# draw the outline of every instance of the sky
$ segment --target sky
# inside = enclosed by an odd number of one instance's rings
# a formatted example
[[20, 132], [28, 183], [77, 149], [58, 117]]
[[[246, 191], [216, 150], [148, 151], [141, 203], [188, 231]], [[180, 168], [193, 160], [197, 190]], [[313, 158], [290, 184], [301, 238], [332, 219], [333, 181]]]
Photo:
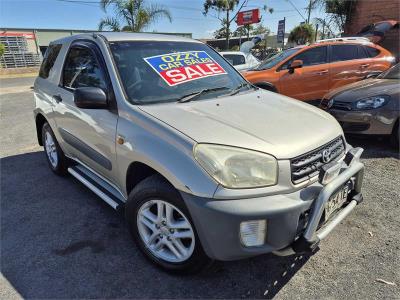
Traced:
[[[76, 0], [0, 0], [0, 28], [35, 28], [58, 29], [74, 29], [97, 30], [98, 26], [99, 20], [107, 15], [112, 15], [112, 9], [106, 14], [99, 6], [99, 0], [77, 0], [82, 2], [67, 2]], [[205, 17], [202, 13], [204, 0], [147, 0], [147, 3], [156, 3], [164, 6], [169, 9], [172, 15], [172, 23], [165, 19], [158, 21], [145, 30], [149, 32], [153, 31], [164, 32], [179, 32], [192, 33], [194, 38], [207, 38], [212, 37], [212, 33], [220, 27], [220, 22], [216, 17], [215, 12]], [[306, 9], [309, 0], [248, 0], [248, 4], [243, 10], [257, 8], [261, 8], [265, 5], [274, 9], [273, 14], [262, 12], [262, 24], [270, 29], [272, 33], [276, 33], [278, 25], [278, 20], [282, 19], [286, 16], [286, 32], [288, 32], [294, 27], [303, 21], [302, 14], [306, 19], [307, 15]], [[311, 18], [316, 17], [323, 17], [324, 15], [318, 8], [311, 14]], [[295, 7], [299, 10], [300, 14], [295, 10]], [[237, 24], [233, 24], [233, 31]]]

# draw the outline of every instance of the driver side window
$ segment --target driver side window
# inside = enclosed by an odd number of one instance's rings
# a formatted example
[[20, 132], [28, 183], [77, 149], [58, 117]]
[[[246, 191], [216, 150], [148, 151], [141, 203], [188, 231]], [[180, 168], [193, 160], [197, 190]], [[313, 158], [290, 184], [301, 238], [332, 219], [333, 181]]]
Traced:
[[287, 69], [291, 64], [294, 60], [302, 60], [303, 62], [303, 67], [322, 64], [328, 63], [327, 54], [327, 46], [322, 46], [320, 47], [316, 47], [302, 52], [291, 59], [280, 69]]
[[89, 48], [81, 47], [72, 47], [70, 50], [66, 59], [63, 71], [63, 87], [70, 88], [74, 89], [82, 87], [97, 87], [106, 90], [106, 83], [104, 74], [97, 59], [95, 55]]

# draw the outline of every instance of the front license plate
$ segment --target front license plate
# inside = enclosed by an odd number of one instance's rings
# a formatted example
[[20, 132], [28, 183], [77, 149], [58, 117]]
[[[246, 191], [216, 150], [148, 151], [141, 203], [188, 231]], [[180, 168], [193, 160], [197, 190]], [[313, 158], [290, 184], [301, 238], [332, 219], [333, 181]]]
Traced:
[[330, 197], [330, 198], [326, 204], [325, 209], [325, 220], [328, 220], [331, 214], [337, 210], [346, 202], [348, 195], [350, 191], [350, 187], [347, 183], [344, 187]]

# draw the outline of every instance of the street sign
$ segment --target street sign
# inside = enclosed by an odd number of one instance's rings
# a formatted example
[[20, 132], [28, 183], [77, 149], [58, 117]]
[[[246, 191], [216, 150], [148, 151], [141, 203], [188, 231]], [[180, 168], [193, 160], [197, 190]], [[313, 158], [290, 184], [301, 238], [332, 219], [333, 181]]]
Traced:
[[278, 23], [277, 40], [277, 43], [284, 43], [285, 29], [285, 19], [281, 20], [279, 20]]
[[259, 23], [261, 19], [260, 10], [258, 9], [252, 9], [254, 10], [243, 11], [238, 13], [236, 21], [237, 25], [239, 26], [257, 23]]

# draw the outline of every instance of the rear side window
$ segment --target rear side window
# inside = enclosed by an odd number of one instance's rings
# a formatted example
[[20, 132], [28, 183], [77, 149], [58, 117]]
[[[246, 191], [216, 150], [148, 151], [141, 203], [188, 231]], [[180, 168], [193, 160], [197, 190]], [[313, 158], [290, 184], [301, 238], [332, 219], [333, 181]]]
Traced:
[[61, 49], [62, 45], [60, 44], [53, 44], [48, 47], [45, 53], [39, 72], [39, 77], [44, 78], [48, 78], [50, 70], [51, 70]]
[[371, 57], [375, 57], [379, 55], [380, 53], [381, 52], [377, 49], [372, 47], [366, 46], [365, 45], [365, 50], [366, 50], [370, 58]]
[[74, 47], [76, 48], [71, 48], [66, 59], [63, 72], [63, 86], [69, 88], [92, 87], [97, 87], [101, 88], [105, 90], [106, 86], [105, 76], [95, 55], [89, 48], [81, 47]]
[[226, 59], [234, 66], [238, 65], [245, 64], [245, 57], [243, 55], [233, 54], [223, 54], [223, 57]]
[[332, 48], [332, 55], [331, 62], [343, 61], [359, 59], [366, 58], [366, 55], [362, 48], [357, 45], [333, 45]]

